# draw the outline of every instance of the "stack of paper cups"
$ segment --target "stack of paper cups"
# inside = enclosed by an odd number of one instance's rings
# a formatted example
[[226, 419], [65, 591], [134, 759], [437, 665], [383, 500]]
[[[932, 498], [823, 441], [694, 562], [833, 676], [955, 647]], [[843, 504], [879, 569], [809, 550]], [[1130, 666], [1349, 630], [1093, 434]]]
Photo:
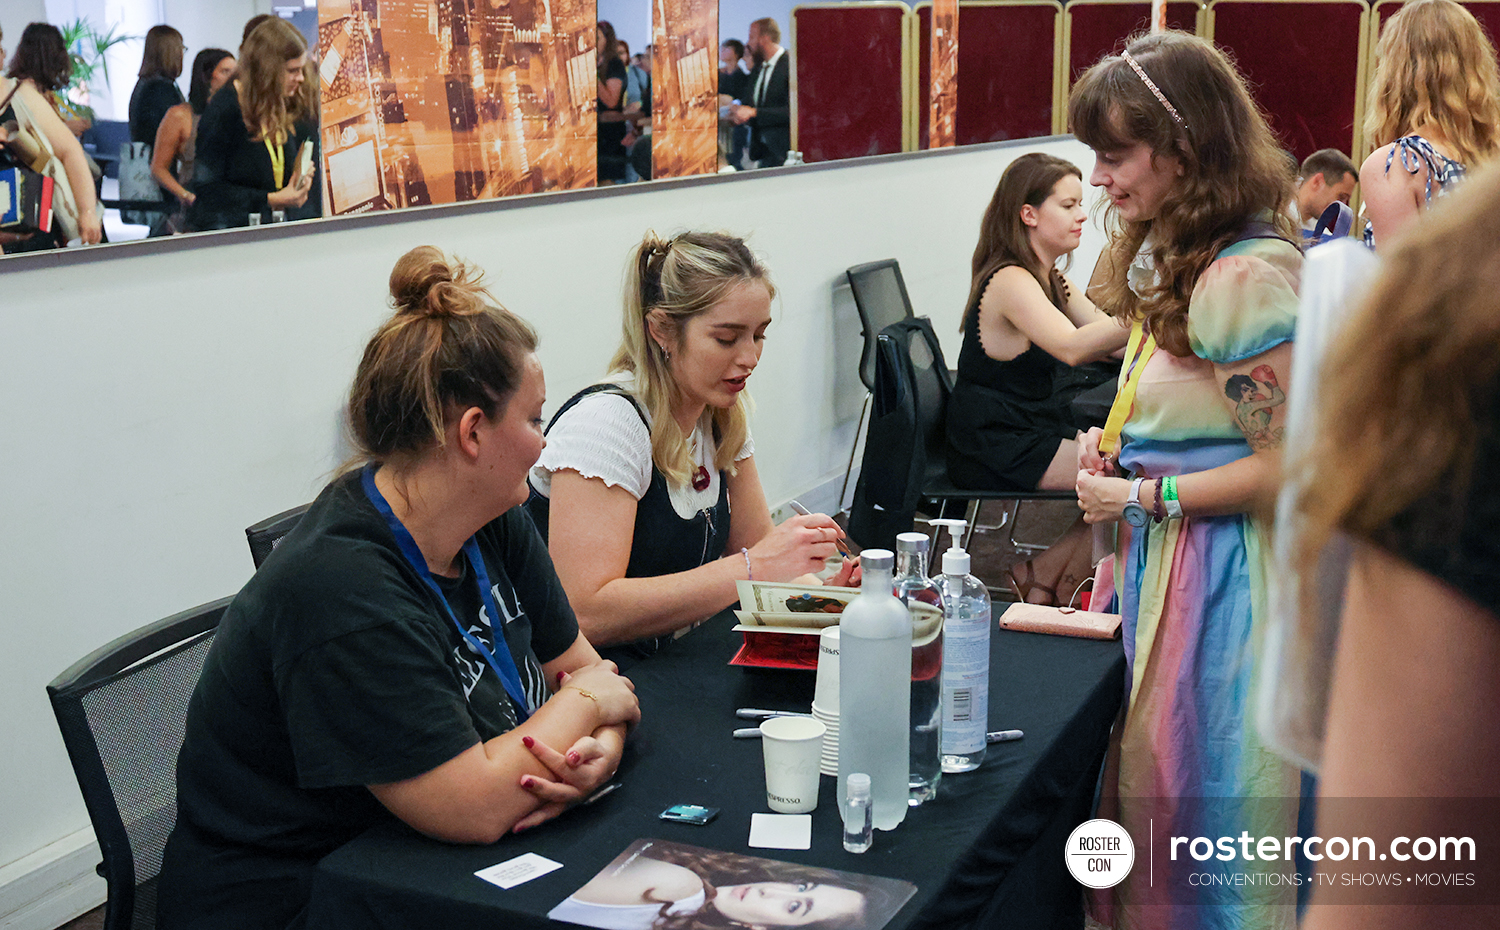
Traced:
[[826, 731], [823, 741], [820, 768], [822, 774], [838, 777], [839, 695], [839, 627], [832, 626], [824, 629], [820, 637], [815, 695], [812, 705], [812, 716], [825, 725]]

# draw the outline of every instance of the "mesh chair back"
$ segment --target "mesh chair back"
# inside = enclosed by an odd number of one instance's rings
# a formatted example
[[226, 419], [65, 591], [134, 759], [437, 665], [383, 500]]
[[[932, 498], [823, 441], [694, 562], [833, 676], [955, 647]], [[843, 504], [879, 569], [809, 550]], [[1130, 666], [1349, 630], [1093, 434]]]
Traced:
[[46, 687], [103, 855], [100, 871], [108, 883], [104, 930], [150, 930], [155, 926], [157, 878], [166, 841], [176, 822], [176, 762], [183, 740], [187, 707], [218, 624], [230, 599], [225, 598], [162, 620], [115, 640], [76, 663]]
[[875, 391], [876, 346], [879, 335], [887, 326], [914, 317], [912, 306], [896, 259], [888, 259], [851, 267], [846, 271], [862, 326], [864, 343], [860, 364], [860, 377], [868, 390]]
[[258, 569], [285, 536], [293, 530], [311, 505], [305, 504], [282, 512], [252, 525], [245, 530], [255, 567]]

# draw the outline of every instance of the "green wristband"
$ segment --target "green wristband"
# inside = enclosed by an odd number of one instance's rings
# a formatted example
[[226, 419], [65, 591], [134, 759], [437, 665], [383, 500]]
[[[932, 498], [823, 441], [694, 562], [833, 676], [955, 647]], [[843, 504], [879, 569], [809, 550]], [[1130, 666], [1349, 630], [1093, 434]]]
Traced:
[[1176, 476], [1168, 476], [1164, 479], [1163, 486], [1163, 496], [1164, 500], [1174, 501], [1178, 500], [1176, 485]]

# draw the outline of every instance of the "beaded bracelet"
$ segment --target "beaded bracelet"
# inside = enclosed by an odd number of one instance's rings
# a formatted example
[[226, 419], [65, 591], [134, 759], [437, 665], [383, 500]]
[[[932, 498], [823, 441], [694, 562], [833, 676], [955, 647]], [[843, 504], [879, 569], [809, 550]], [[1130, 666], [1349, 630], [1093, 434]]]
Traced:
[[743, 547], [741, 551], [745, 561], [747, 572], [747, 580], [753, 581], [753, 569], [750, 555], [748, 549]]

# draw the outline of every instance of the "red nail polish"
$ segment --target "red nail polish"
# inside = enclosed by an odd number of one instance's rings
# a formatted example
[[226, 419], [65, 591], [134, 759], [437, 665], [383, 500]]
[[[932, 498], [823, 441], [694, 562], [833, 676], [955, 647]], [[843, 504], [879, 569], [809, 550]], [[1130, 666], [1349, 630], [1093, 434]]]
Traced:
[[531, 749], [534, 745], [534, 739], [529, 736], [523, 736], [522, 741], [524, 746]]
[[569, 753], [567, 757], [569, 763], [575, 765], [579, 764], [580, 758], [579, 754], [575, 752], [576, 753]]
[[524, 832], [527, 828], [526, 826], [518, 824], [513, 830], [513, 833], [520, 834], [518, 833]]
[[522, 779], [522, 785], [526, 788], [530, 788], [534, 786], [534, 780], [530, 777], [526, 777]]

